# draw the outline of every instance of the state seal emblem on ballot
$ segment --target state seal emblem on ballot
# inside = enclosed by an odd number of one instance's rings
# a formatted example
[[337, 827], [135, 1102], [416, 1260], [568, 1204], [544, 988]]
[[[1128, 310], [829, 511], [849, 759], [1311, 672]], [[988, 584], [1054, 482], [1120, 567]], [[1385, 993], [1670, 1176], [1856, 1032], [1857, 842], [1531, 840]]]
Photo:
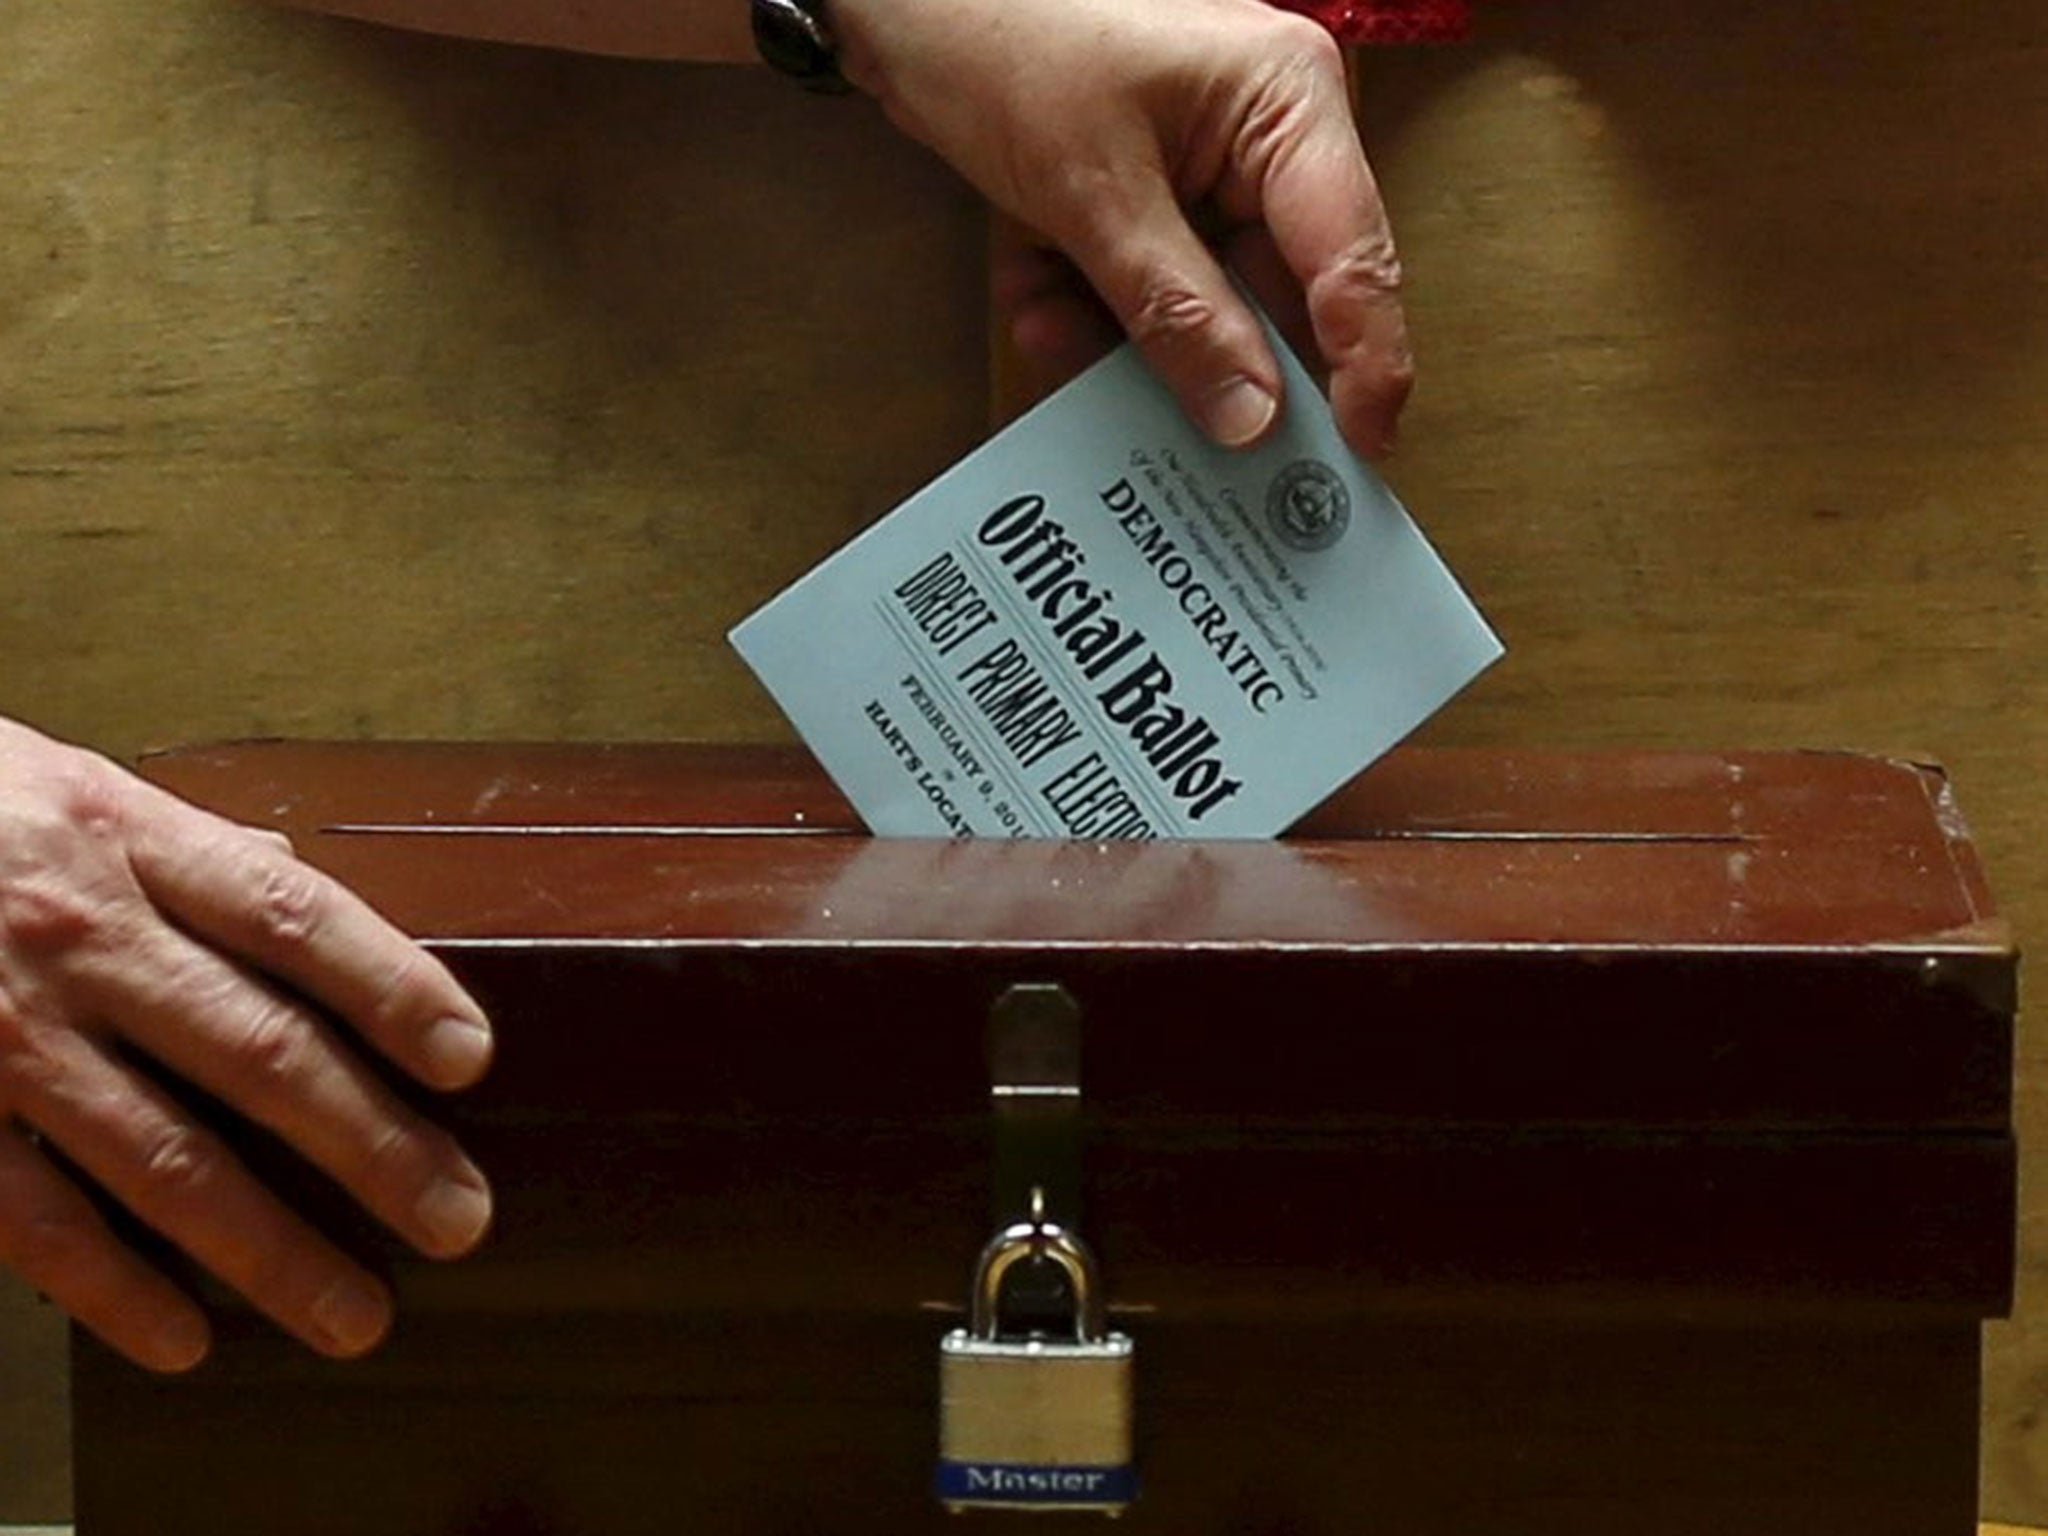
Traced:
[[1295, 551], [1311, 552], [1328, 548], [1344, 536], [1349, 520], [1349, 497], [1340, 476], [1327, 465], [1315, 460], [1304, 460], [1287, 466], [1275, 479], [1267, 497], [1266, 512], [1273, 531]]

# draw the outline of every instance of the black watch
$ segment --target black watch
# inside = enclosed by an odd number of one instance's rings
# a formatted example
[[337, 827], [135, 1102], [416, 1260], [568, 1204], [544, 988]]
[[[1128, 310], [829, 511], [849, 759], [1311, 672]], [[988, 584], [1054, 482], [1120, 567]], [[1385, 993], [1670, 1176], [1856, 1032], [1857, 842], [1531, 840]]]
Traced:
[[825, 0], [751, 0], [752, 31], [758, 52], [766, 64], [795, 79], [808, 90], [829, 94], [843, 94], [853, 89], [839, 69], [836, 43], [825, 15]]

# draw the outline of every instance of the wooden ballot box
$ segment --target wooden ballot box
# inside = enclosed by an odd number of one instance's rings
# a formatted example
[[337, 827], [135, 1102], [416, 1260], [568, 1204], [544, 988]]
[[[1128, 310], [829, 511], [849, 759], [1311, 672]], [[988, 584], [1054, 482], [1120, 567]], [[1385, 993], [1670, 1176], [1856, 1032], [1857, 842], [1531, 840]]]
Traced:
[[[1135, 1531], [1433, 1536], [1970, 1536], [1976, 1512], [1979, 1324], [2008, 1307], [2015, 1211], [2009, 1068], [2016, 960], [1943, 775], [1923, 765], [1837, 754], [1642, 755], [1408, 750], [1389, 758], [1280, 842], [1115, 845], [870, 839], [807, 757], [781, 749], [254, 744], [172, 753], [147, 765], [158, 782], [236, 817], [276, 827], [443, 956], [495, 1017], [500, 1057], [482, 1087], [431, 1105], [495, 1179], [498, 1223], [475, 1257], [445, 1266], [412, 1259], [276, 1147], [236, 1129], [250, 1160], [392, 1279], [401, 1321], [380, 1353], [347, 1365], [317, 1359], [220, 1298], [217, 1352], [189, 1378], [152, 1379], [81, 1337], [74, 1350], [76, 1505], [80, 1536], [456, 1536], [460, 1533], [905, 1532], [1016, 1523], [1004, 1514], [947, 1515], [935, 1493], [940, 1338], [961, 1323], [977, 1253], [1034, 1188], [1092, 1249], [1106, 1327], [1129, 1336]], [[1005, 1008], [1066, 1030], [1055, 1068], [1001, 1063]]]

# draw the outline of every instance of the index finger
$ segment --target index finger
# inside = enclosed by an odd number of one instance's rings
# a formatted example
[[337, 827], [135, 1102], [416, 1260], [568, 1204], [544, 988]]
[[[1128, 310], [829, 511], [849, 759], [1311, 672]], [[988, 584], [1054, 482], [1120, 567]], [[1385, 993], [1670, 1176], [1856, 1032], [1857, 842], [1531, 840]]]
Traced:
[[1263, 222], [1288, 266], [1303, 285], [1317, 346], [1330, 370], [1330, 395], [1338, 423], [1355, 449], [1376, 457], [1392, 447], [1398, 417], [1413, 384], [1414, 368], [1400, 296], [1401, 267], [1382, 197], [1357, 134], [1338, 52], [1331, 43], [1307, 66], [1311, 80], [1299, 109], [1297, 132], [1280, 138], [1259, 167], [1239, 168], [1258, 179], [1231, 189], [1240, 214]]
[[381, 1052], [425, 1084], [448, 1089], [467, 1086], [483, 1074], [493, 1045], [484, 1011], [441, 964], [339, 882], [305, 863], [266, 837], [146, 785], [147, 797], [130, 846], [130, 865], [149, 900], [187, 932], [289, 983], [351, 1024]]

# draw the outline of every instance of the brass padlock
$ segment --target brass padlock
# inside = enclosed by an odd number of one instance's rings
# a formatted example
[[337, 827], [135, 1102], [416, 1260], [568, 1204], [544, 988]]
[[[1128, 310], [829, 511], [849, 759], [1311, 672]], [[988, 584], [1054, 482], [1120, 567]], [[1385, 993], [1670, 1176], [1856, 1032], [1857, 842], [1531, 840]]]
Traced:
[[[1128, 1336], [1104, 1329], [1102, 1295], [1093, 1258], [1079, 1238], [1038, 1212], [1032, 1220], [1009, 1225], [986, 1246], [976, 1266], [969, 1327], [949, 1332], [941, 1345], [939, 1498], [951, 1509], [1079, 1510], [1119, 1514], [1138, 1494], [1132, 1459], [1133, 1344]], [[1039, 1255], [1063, 1270], [1072, 1302], [1071, 1337], [1004, 1330], [1001, 1313], [1004, 1278], [1017, 1264]]]

